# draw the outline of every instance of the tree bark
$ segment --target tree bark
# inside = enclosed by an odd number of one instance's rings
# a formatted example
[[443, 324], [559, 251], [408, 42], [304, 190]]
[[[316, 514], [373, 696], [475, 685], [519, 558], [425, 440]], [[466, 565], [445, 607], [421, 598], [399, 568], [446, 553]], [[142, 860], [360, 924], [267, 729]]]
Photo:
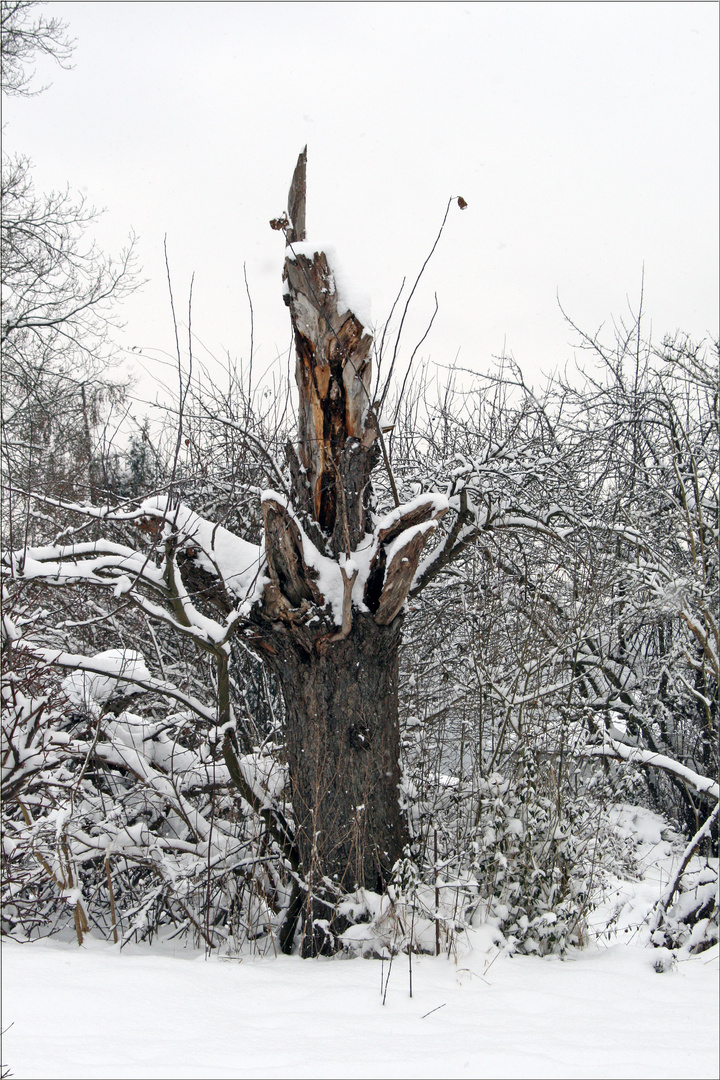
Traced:
[[276, 628], [272, 641], [274, 652], [266, 652], [265, 660], [277, 676], [285, 699], [285, 751], [289, 769], [296, 841], [307, 891], [302, 950], [306, 955], [334, 948], [333, 933], [339, 930], [331, 907], [339, 894], [361, 888], [383, 892], [408, 837], [399, 801], [398, 654], [402, 616], [388, 626], [379, 626], [370, 613], [355, 613], [349, 635], [328, 647], [307, 651], [290, 628]]

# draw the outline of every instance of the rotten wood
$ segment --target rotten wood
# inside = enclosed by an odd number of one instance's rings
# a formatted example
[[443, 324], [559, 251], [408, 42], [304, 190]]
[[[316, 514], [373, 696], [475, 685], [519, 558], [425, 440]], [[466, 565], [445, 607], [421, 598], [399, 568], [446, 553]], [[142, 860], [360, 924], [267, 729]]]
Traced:
[[287, 453], [296, 508], [319, 526], [330, 553], [338, 555], [350, 545], [354, 547], [367, 531], [371, 473], [380, 456], [376, 441], [381, 435], [370, 402], [372, 336], [338, 294], [335, 276], [324, 252], [294, 249], [305, 237], [306, 177], [307, 147], [299, 156], [289, 193], [286, 236], [290, 250], [284, 268], [284, 299], [290, 310], [296, 349], [296, 379], [299, 392], [298, 447]]
[[317, 252], [310, 258], [303, 254], [287, 259], [285, 264], [286, 298], [291, 313], [296, 347], [296, 379], [299, 391], [298, 432], [297, 452], [309, 502], [305, 508], [331, 541], [333, 555], [342, 551], [342, 525], [338, 531], [338, 476], [345, 485], [351, 537], [356, 544], [365, 532], [367, 511], [365, 493], [378, 454], [374, 446], [377, 429], [367, 422], [370, 402], [372, 338], [352, 312], [341, 311], [334, 278], [325, 254]]
[[314, 582], [315, 573], [305, 562], [301, 532], [285, 506], [276, 500], [269, 497], [262, 502], [262, 509], [265, 534], [267, 566], [271, 584], [292, 608], [299, 608], [306, 600], [323, 606], [325, 600]]

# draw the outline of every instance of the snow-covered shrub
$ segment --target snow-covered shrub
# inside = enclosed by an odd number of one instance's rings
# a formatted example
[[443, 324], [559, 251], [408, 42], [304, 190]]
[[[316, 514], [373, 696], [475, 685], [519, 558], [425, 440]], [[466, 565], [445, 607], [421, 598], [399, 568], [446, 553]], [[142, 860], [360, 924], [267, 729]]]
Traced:
[[492, 921], [502, 933], [512, 951], [543, 954], [563, 951], [569, 945], [582, 945], [585, 940], [585, 920], [592, 883], [593, 863], [585, 837], [567, 814], [558, 814], [557, 804], [537, 792], [535, 785], [535, 769], [530, 755], [526, 755], [522, 785], [517, 789], [497, 773], [484, 782], [476, 838], [473, 843], [475, 871], [479, 892], [474, 921]]
[[[271, 743], [237, 758], [252, 807], [235, 788], [222, 755], [224, 732], [185, 710], [174, 711], [145, 705], [146, 712], [113, 711], [113, 666], [123, 666], [129, 657], [106, 652], [93, 660], [101, 675], [77, 673], [65, 681], [18, 646], [13, 651], [13, 670], [4, 671], [2, 695], [3, 846], [2, 861], [3, 931], [25, 939], [73, 928], [80, 942], [89, 929], [116, 940], [181, 934], [213, 946], [237, 949], [247, 942], [272, 944], [290, 894], [278, 847], [255, 805], [282, 805], [286, 779]], [[138, 653], [129, 654], [134, 679], [147, 676]]]
[[[29, 662], [3, 674], [2, 683], [0, 751], [3, 799], [2, 882], [3, 932], [17, 932], [26, 937], [52, 932], [64, 914], [75, 917], [77, 896], [63, 831], [65, 799], [64, 790], [72, 779], [74, 742], [65, 730], [59, 712], [51, 706], [51, 680], [43, 667]], [[81, 919], [81, 908], [75, 918]]]
[[716, 944], [719, 938], [718, 927], [719, 916], [718, 891], [718, 860], [706, 859], [698, 862], [684, 874], [674, 901], [662, 915], [659, 927], [652, 932], [653, 945], [689, 954], [702, 952]]
[[[464, 919], [457, 916], [455, 890], [450, 897], [442, 880], [435, 875], [432, 867], [427, 867], [424, 876], [411, 848], [407, 846], [402, 856], [394, 866], [392, 883], [383, 895], [361, 889], [341, 900], [337, 906], [337, 916], [350, 924], [341, 936], [342, 946], [352, 955], [390, 957], [400, 952], [435, 953], [450, 951], [458, 947], [458, 937], [467, 928]], [[465, 903], [471, 893], [463, 891]]]
[[703, 847], [711, 847], [713, 828], [717, 828], [718, 810], [717, 806], [686, 846], [679, 864], [659, 901], [655, 905], [650, 919], [651, 941], [656, 948], [678, 951], [688, 954], [703, 952], [717, 943], [719, 936], [719, 858], [700, 854]]
[[[579, 793], [568, 783], [560, 793], [541, 779], [537, 760], [530, 747], [522, 747], [520, 776], [514, 782], [498, 772], [480, 781], [478, 824], [472, 844], [472, 866], [479, 892], [472, 916], [473, 924], [491, 923], [501, 932], [510, 951], [541, 954], [562, 953], [570, 945], [582, 946], [588, 942], [588, 918], [613, 873], [630, 878], [637, 876], [632, 842], [616, 830], [607, 811], [614, 789], [608, 778], [595, 768], [585, 769]], [[620, 789], [636, 786], [637, 779], [616, 769], [616, 782]]]

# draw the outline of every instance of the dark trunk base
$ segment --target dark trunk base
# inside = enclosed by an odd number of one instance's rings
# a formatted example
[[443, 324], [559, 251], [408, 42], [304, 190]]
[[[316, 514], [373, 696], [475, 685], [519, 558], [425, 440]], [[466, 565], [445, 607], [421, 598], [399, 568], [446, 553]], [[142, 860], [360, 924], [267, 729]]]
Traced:
[[300, 647], [291, 628], [275, 626], [274, 653], [264, 657], [279, 677], [286, 704], [285, 748], [289, 767], [295, 823], [295, 838], [307, 891], [303, 905], [303, 955], [333, 952], [336, 935], [343, 929], [333, 915], [336, 896], [362, 888], [382, 892], [409, 836], [399, 803], [398, 652], [402, 619], [398, 618], [389, 626], [378, 626], [371, 614], [355, 612], [349, 637], [307, 650], [307, 636]]

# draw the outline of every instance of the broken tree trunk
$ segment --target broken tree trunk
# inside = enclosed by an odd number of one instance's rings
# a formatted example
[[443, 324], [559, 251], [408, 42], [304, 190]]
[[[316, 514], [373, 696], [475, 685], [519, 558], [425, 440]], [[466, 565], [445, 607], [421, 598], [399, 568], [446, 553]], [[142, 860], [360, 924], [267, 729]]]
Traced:
[[296, 450], [288, 446], [296, 508], [311, 517], [331, 541], [331, 551], [336, 555], [356, 546], [366, 532], [370, 474], [378, 458], [376, 418], [371, 408], [370, 393], [372, 335], [343, 303], [327, 255], [298, 240], [304, 239], [306, 151], [302, 151], [291, 187], [289, 213], [300, 213], [300, 221], [288, 227], [288, 253], [284, 269], [285, 301], [290, 310], [296, 350], [296, 379], [299, 391], [298, 437]]
[[446, 506], [439, 496], [422, 496], [376, 520], [371, 511], [371, 474], [379, 459], [379, 425], [370, 400], [372, 335], [342, 299], [327, 255], [305, 242], [305, 153], [298, 161], [290, 191], [288, 218], [271, 223], [284, 228], [288, 246], [284, 275], [284, 296], [293, 323], [299, 400], [297, 444], [287, 448], [293, 498], [267, 492], [263, 502], [267, 582], [260, 605], [253, 611], [254, 647], [279, 680], [285, 702], [285, 749], [289, 770], [297, 847], [306, 894], [301, 951], [306, 955], [334, 949], [340, 927], [332, 908], [338, 894], [360, 888], [383, 891], [409, 837], [401, 808], [397, 677], [403, 606], [425, 544]]

